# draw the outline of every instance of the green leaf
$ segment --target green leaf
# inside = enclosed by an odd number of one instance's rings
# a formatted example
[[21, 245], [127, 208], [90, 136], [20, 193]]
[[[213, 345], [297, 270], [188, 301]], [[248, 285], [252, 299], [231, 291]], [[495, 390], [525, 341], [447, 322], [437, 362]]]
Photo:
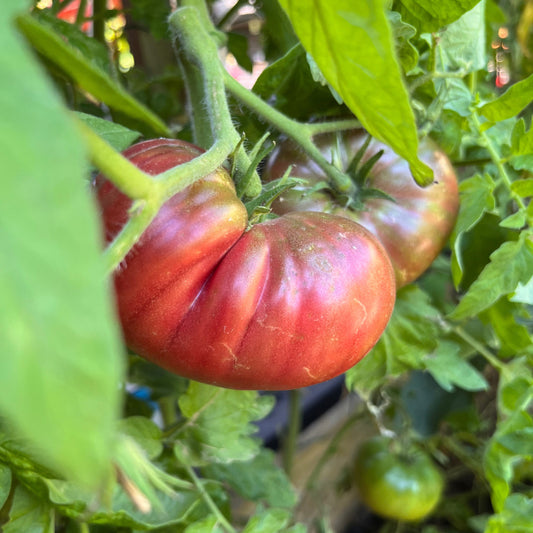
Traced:
[[184, 417], [188, 420], [177, 444], [180, 448], [179, 455], [192, 464], [201, 464], [205, 461], [226, 463], [237, 460], [246, 460], [252, 458], [259, 450], [259, 440], [251, 436], [257, 430], [250, 422], [263, 418], [271, 410], [274, 400], [272, 396], [259, 396], [257, 392], [225, 389], [192, 381], [186, 393], [179, 398], [179, 406]]
[[42, 501], [22, 486], [18, 485], [15, 491], [9, 517], [9, 522], [2, 525], [2, 533], [54, 533], [55, 529], [53, 508]]
[[484, 533], [531, 533], [533, 510], [533, 499], [524, 494], [515, 493], [509, 496], [506, 500], [503, 508], [500, 513], [492, 515], [489, 519]]
[[[531, 457], [531, 448], [523, 441], [533, 426], [533, 420], [529, 411], [533, 398], [533, 378], [530, 368], [523, 359], [513, 361], [501, 375], [498, 392], [498, 410], [500, 419], [496, 431], [486, 445], [483, 461], [483, 466], [487, 480], [491, 487], [491, 497], [494, 509], [499, 512], [503, 509], [505, 501], [510, 494], [514, 471], [513, 467], [520, 457]], [[526, 454], [520, 454], [523, 450]]]
[[522, 309], [522, 307], [505, 299], [501, 299], [480, 315], [481, 319], [490, 323], [500, 342], [500, 347], [499, 354], [503, 357], [511, 357], [522, 353], [532, 347], [533, 340], [526, 326], [520, 323], [520, 320], [530, 318]]
[[[464, 269], [462, 242], [463, 235], [474, 227], [482, 217], [485, 212], [492, 211], [495, 207], [495, 199], [493, 195], [495, 185], [490, 175], [484, 174], [484, 176], [476, 175], [461, 182], [459, 186], [460, 200], [460, 208], [457, 221], [451, 236], [452, 258], [452, 273], [455, 286], [458, 286], [462, 278]], [[467, 248], [466, 253], [470, 253]]]
[[127, 128], [119, 124], [103, 119], [84, 113], [76, 112], [76, 116], [86, 124], [118, 151], [122, 151], [129, 147], [134, 141], [140, 137], [140, 133]]
[[140, 121], [148, 126], [156, 133], [167, 136], [172, 135], [165, 124], [159, 118], [127, 92], [103, 70], [89, 58], [85, 57], [79, 50], [68, 43], [48, 25], [29, 15], [24, 15], [17, 18], [18, 26], [32, 46], [41, 54], [71, 77], [79, 86], [97, 99], [134, 120]]
[[334, 99], [329, 88], [313, 81], [305, 50], [300, 43], [291, 48], [288, 52], [276, 61], [270, 64], [261, 74], [254, 85], [253, 91], [286, 115], [298, 119], [305, 119], [310, 116], [323, 112], [327, 112], [331, 109], [341, 109]]
[[[139, 509], [132, 500], [131, 495], [125, 492], [120, 486], [116, 485], [114, 489], [110, 506], [100, 506], [94, 511], [94, 496], [90, 493], [80, 491], [76, 485], [66, 483], [62, 480], [46, 480], [46, 484], [49, 490], [49, 496], [52, 502], [68, 510], [68, 514], [78, 517], [91, 524], [103, 524], [117, 528], [131, 528], [143, 530], [190, 524], [206, 517], [209, 513], [203, 497], [198, 490], [176, 490], [172, 492], [157, 492], [156, 497], [158, 504]], [[204, 488], [208, 493], [219, 505], [225, 502], [221, 487], [212, 483], [204, 483]]]
[[393, 30], [394, 38], [396, 45], [396, 52], [403, 70], [407, 75], [417, 66], [419, 55], [418, 51], [411, 41], [411, 40], [416, 34], [416, 28], [402, 20], [400, 13], [393, 11], [388, 11], [387, 14], [389, 22]]
[[243, 530], [243, 533], [278, 533], [288, 524], [291, 516], [289, 512], [284, 509], [267, 509], [251, 517]]
[[248, 41], [245, 35], [231, 32], [226, 34], [227, 36], [227, 41], [228, 51], [232, 53], [239, 65], [251, 73], [253, 69], [253, 63], [248, 54]]
[[392, 147], [397, 153], [408, 161], [412, 172], [419, 184], [431, 184], [432, 171], [417, 158], [418, 144], [416, 126], [414, 117], [396, 56], [392, 34], [386, 15], [385, 0], [358, 2], [347, 0], [332, 2], [328, 0], [315, 0], [311, 3], [307, 0], [280, 0], [280, 4], [285, 9], [302, 44], [312, 56], [327, 80], [370, 134]]
[[[526, 133], [524, 119], [521, 119], [516, 122], [512, 136], [512, 154], [508, 160], [516, 170], [522, 170], [526, 169], [533, 173], [533, 130], [530, 126]], [[523, 192], [514, 191], [524, 197], [533, 195], [533, 179], [529, 178], [512, 183], [512, 191], [516, 187]], [[527, 186], [524, 184], [530, 182]]]
[[519, 283], [514, 293], [510, 299], [510, 301], [515, 302], [523, 303], [533, 305], [533, 277], [525, 284]]
[[479, 3], [479, 0], [441, 0], [437, 2], [433, 0], [400, 0], [400, 12], [408, 14], [408, 20], [419, 28], [420, 33], [427, 32], [434, 32], [456, 20]]
[[428, 295], [415, 286], [408, 286], [398, 292], [393, 314], [385, 331], [376, 345], [364, 359], [347, 372], [346, 379], [348, 388], [365, 397], [369, 395], [373, 390], [388, 380], [412, 369], [421, 369], [425, 367], [424, 358], [437, 348], [439, 333], [438, 321], [440, 316], [438, 311], [431, 305]]
[[11, 490], [12, 477], [12, 473], [10, 468], [6, 465], [0, 464], [0, 510], [1, 510], [8, 498]]
[[[486, 60], [485, 47], [486, 41], [484, 17], [485, 13], [485, 1], [466, 1], [468, 7], [459, 18], [450, 24], [440, 32], [438, 41], [437, 66], [442, 71], [462, 70], [466, 72], [473, 72], [486, 67]], [[439, 7], [436, 9], [441, 9], [450, 4], [450, 0], [443, 2], [433, 2], [426, 0], [426, 2]], [[447, 80], [441, 80], [444, 84]]]
[[248, 461], [237, 461], [227, 464], [210, 464], [201, 470], [206, 477], [229, 484], [239, 495], [248, 500], [267, 503], [270, 507], [293, 507], [297, 502], [296, 494], [283, 470], [276, 464], [275, 455], [272, 451], [263, 448], [254, 458]]
[[210, 515], [204, 519], [191, 524], [186, 528], [184, 533], [224, 533], [224, 528], [220, 524], [218, 518], [214, 515]]
[[507, 217], [500, 222], [500, 226], [505, 228], [516, 229], [520, 229], [524, 227], [526, 223], [526, 215], [524, 211], [517, 211], [517, 212]]
[[458, 320], [473, 316], [487, 308], [503, 296], [513, 293], [516, 289], [519, 283], [527, 283], [533, 275], [533, 242], [523, 233], [518, 241], [504, 242], [490, 257], [490, 262], [483, 270], [477, 280], [473, 283], [456, 308], [451, 314], [451, 318]]
[[533, 178], [526, 178], [511, 183], [511, 190], [518, 195], [523, 198], [533, 196]]
[[[0, 21], [0, 47], [10, 53], [0, 55], [0, 67], [4, 81], [0, 86], [0, 152], [2, 159], [2, 177], [0, 183], [0, 335], [2, 346], [0, 361], [0, 412], [11, 420], [22, 434], [38, 445], [44, 457], [66, 476], [92, 486], [100, 485], [110, 466], [115, 421], [119, 413], [122, 345], [114, 313], [101, 252], [101, 231], [92, 201], [86, 190], [86, 167], [82, 144], [73, 123], [30, 53], [22, 45], [20, 37], [11, 27], [4, 24], [5, 6]], [[11, 19], [8, 9], [6, 20]]]
[[128, 418], [123, 419], [118, 422], [118, 428], [122, 434], [133, 438], [137, 444], [141, 447], [150, 459], [155, 459], [160, 455], [163, 449], [162, 438], [162, 430], [151, 420], [142, 416], [133, 416]]
[[435, 380], [445, 390], [451, 392], [455, 386], [469, 391], [487, 390], [488, 384], [484, 377], [471, 365], [459, 355], [459, 346], [449, 341], [441, 341], [436, 349], [424, 358], [424, 364]]
[[514, 117], [533, 101], [533, 74], [526, 78], [514, 84], [510, 87], [498, 98], [482, 106], [479, 111], [484, 116], [491, 122], [497, 122]]
[[[507, 448], [509, 444], [513, 445], [516, 441], [521, 442], [523, 439], [523, 431], [528, 429], [533, 425], [533, 421], [530, 415], [524, 411], [519, 411], [512, 414], [505, 424], [501, 424], [496, 434], [488, 441], [484, 457], [483, 464], [486, 477], [491, 487], [491, 497], [493, 506], [496, 511], [501, 511], [507, 498], [510, 494], [514, 471], [513, 466], [518, 460], [520, 455], [514, 452], [512, 448]], [[524, 457], [531, 457], [531, 453], [529, 450]]]

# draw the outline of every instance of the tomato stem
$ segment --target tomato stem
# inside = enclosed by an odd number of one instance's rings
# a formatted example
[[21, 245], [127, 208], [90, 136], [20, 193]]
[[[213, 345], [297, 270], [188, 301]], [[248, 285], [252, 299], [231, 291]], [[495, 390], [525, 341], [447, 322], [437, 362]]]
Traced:
[[499, 154], [491, 140], [483, 128], [480, 120], [476, 112], [473, 112], [471, 116], [472, 117], [472, 121], [481, 140], [487, 149], [493, 162], [497, 168], [501, 180], [520, 209], [525, 211], [526, 207], [522, 198], [512, 190], [511, 185], [512, 182], [505, 168], [501, 155]]
[[[224, 79], [227, 90], [237, 99], [267, 122], [276, 128], [280, 132], [285, 134], [298, 144], [309, 157], [313, 159], [326, 174], [330, 180], [333, 187], [339, 192], [351, 194], [355, 193], [355, 185], [347, 175], [342, 172], [329, 162], [325, 158], [313, 142], [311, 137], [319, 131], [317, 125], [309, 125], [298, 122], [290, 118], [273, 108], [259, 97], [241, 85], [228, 73], [224, 71]], [[335, 128], [341, 127], [347, 129], [354, 126], [354, 122], [343, 121], [334, 123]], [[330, 129], [322, 125], [322, 131]]]
[[[205, 149], [219, 143], [228, 149], [228, 153], [235, 149], [234, 157], [236, 166], [235, 180], [237, 188], [249, 171], [251, 161], [243, 145], [239, 143], [241, 138], [233, 124], [224, 87], [223, 72], [224, 70], [219, 58], [217, 45], [210, 30], [212, 25], [207, 16], [202, 17], [197, 5], [181, 7], [172, 14], [169, 20], [179, 44], [175, 49], [183, 75], [187, 93], [189, 110], [193, 126], [194, 142]], [[257, 196], [261, 191], [261, 183], [256, 170], [246, 187], [245, 194], [250, 197]]]
[[87, 125], [81, 121], [76, 119], [78, 127], [84, 138], [85, 144], [88, 151], [90, 159], [97, 168], [125, 194], [132, 199], [141, 200], [147, 200], [153, 192], [155, 187], [152, 178], [138, 168], [126, 158], [119, 153]]
[[236, 533], [235, 530], [222, 513], [219, 508], [205, 489], [200, 480], [192, 468], [186, 463], [182, 463], [182, 465], [191, 479], [193, 483], [201, 495], [207, 505], [216, 517], [218, 521], [222, 526], [228, 533]]
[[130, 217], [128, 221], [113, 241], [109, 244], [104, 253], [104, 259], [108, 273], [112, 273], [139, 239], [150, 223], [156, 215], [160, 207], [159, 203], [147, 203], [140, 209]]
[[486, 359], [486, 361], [499, 371], [500, 373], [504, 373], [508, 371], [506, 365], [496, 358], [484, 345], [479, 342], [462, 328], [458, 326], [454, 326], [456, 327], [452, 327], [452, 331], [465, 341], [481, 355]]

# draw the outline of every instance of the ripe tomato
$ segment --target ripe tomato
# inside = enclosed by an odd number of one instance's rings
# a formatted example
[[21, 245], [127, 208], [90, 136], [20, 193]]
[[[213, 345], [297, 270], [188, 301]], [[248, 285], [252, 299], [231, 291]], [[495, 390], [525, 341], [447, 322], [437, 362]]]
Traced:
[[[377, 240], [363, 227], [345, 218], [319, 213], [295, 213], [259, 224], [246, 231], [247, 219], [245, 207], [236, 196], [232, 182], [225, 170], [219, 169], [168, 200], [115, 274], [117, 305], [127, 345], [138, 354], [182, 376], [229, 388], [274, 390], [302, 387], [329, 379], [347, 370], [363, 357], [377, 341], [389, 319], [395, 300], [394, 274], [386, 252]], [[140, 143], [124, 153], [135, 165], [152, 175], [192, 159], [201, 153], [200, 149], [181, 141], [160, 139]], [[127, 220], [131, 201], [100, 175], [96, 184], [108, 241], [112, 240]]]
[[[384, 153], [371, 169], [366, 182], [366, 188], [381, 190], [392, 199], [362, 196], [351, 207], [347, 208], [326, 189], [310, 193], [310, 188], [320, 181], [328, 180], [323, 171], [305, 155], [288, 142], [281, 144], [273, 153], [264, 171], [264, 179], [268, 181], [281, 177], [289, 166], [293, 165], [291, 176], [306, 178], [310, 184], [289, 190], [276, 201], [273, 207], [276, 213], [282, 214], [294, 211], [319, 211], [345, 216], [363, 225], [379, 238], [390, 256], [395, 271], [398, 288], [415, 280], [428, 268], [445, 245], [456, 221], [459, 205], [458, 185], [454, 171], [447, 157], [431, 140], [426, 139], [421, 142], [419, 157], [434, 170], [435, 179], [433, 184], [425, 188], [418, 186], [412, 177], [407, 163], [388, 147], [373, 139], [363, 157], [364, 162], [382, 149]], [[325, 134], [317, 137], [316, 144], [327, 158], [331, 159], [333, 151], [339, 149], [340, 162], [344, 171], [365, 140], [366, 134], [361, 131], [352, 131], [338, 135], [339, 143], [335, 134]]]
[[442, 475], [429, 456], [420, 450], [408, 450], [407, 452], [394, 450], [394, 443], [391, 439], [379, 436], [367, 441], [360, 446], [356, 456], [354, 471], [354, 478], [362, 499], [365, 504], [376, 513], [386, 518], [404, 521], [419, 521], [430, 515], [438, 503], [442, 495], [444, 484]]

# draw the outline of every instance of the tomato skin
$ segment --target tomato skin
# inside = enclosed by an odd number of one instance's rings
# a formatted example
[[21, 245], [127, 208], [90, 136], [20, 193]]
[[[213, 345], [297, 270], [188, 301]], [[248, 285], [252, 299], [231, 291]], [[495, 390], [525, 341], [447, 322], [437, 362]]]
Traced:
[[[453, 168], [447, 157], [431, 140], [426, 138], [420, 144], [419, 158], [434, 170], [434, 183], [426, 188], [419, 187], [412, 177], [407, 163], [388, 147], [374, 140], [370, 144], [362, 161], [365, 161], [382, 149], [384, 153], [369, 173], [367, 187], [381, 190], [394, 199], [394, 202], [384, 198], [366, 198], [362, 209], [345, 209], [326, 190], [307, 194], [308, 189], [316, 183], [327, 179], [323, 171], [305, 155], [288, 142], [282, 144], [272, 153], [264, 173], [264, 179], [268, 181], [281, 177], [289, 165], [294, 165], [290, 175], [309, 179], [310, 185], [289, 190], [276, 201], [273, 207], [276, 213], [282, 214], [296, 210], [321, 211], [351, 218], [364, 226], [377, 236], [389, 254], [395, 270], [398, 289], [410, 283], [419, 277], [431, 264], [446, 244], [457, 217], [459, 206], [458, 184]], [[360, 130], [341, 133], [339, 142], [341, 165], [345, 169], [365, 140], [367, 134]], [[317, 146], [330, 161], [337, 144], [336, 134], [323, 134], [315, 139]]]
[[360, 447], [357, 453], [354, 468], [354, 478], [363, 502], [376, 513], [386, 518], [404, 521], [419, 521], [430, 515], [438, 504], [442, 495], [444, 484], [443, 478], [439, 470], [428, 455], [420, 450], [411, 450], [404, 452], [394, 450], [394, 443], [388, 438], [379, 436], [364, 442]]
[[[395, 298], [394, 274], [386, 252], [378, 241], [363, 227], [345, 218], [319, 213], [295, 213], [256, 225], [246, 231], [247, 218], [244, 206], [236, 196], [230, 177], [224, 170], [218, 170], [168, 200], [114, 276], [117, 305], [126, 343], [136, 353], [181, 376], [220, 386], [237, 389], [281, 390], [302, 387], [329, 379], [347, 370], [365, 355], [379, 338], [392, 312]], [[127, 156], [144, 171], [156, 174], [199, 155], [201, 150], [178, 141], [157, 140], [139, 144], [125, 152]], [[96, 182], [108, 242], [116, 235], [127, 219], [130, 201], [100, 175]]]

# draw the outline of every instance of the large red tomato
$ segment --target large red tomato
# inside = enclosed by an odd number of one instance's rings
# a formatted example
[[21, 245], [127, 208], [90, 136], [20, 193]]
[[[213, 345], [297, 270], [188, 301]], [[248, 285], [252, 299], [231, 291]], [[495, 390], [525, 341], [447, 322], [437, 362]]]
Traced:
[[[395, 271], [398, 288], [415, 280], [428, 268], [445, 245], [456, 221], [459, 205], [458, 184], [453, 168], [445, 154], [428, 138], [421, 142], [419, 157], [434, 170], [434, 183], [426, 188], [419, 187], [412, 177], [407, 162], [398, 156], [388, 147], [373, 139], [363, 157], [363, 163], [382, 149], [383, 154], [370, 171], [365, 186], [370, 189], [379, 189], [392, 199], [361, 196], [348, 208], [344, 207], [345, 199], [337, 200], [331, 191], [309, 192], [317, 182], [327, 180], [325, 174], [316, 164], [289, 142], [283, 143], [274, 151], [265, 169], [264, 177], [267, 181], [281, 177], [289, 165], [293, 165], [291, 176], [307, 178], [310, 184], [286, 191], [274, 204], [274, 211], [279, 214], [295, 211], [319, 211], [345, 216], [363, 225], [379, 238], [389, 254]], [[344, 171], [366, 139], [366, 134], [360, 130], [338, 134], [324, 134], [316, 138], [317, 146], [330, 161], [335, 153]]]
[[[393, 308], [395, 296], [394, 274], [388, 256], [378, 241], [363, 227], [345, 218], [319, 213], [295, 213], [246, 228], [247, 218], [245, 208], [235, 194], [232, 182], [226, 171], [219, 169], [168, 200], [115, 275], [117, 305], [127, 345], [137, 353], [177, 374], [196, 380], [230, 388], [271, 390], [297, 388], [327, 380], [349, 369], [368, 352], [384, 330]], [[162, 139], [140, 143], [124, 153], [132, 162], [149, 174], [156, 174], [192, 159], [201, 153], [199, 149], [181, 141]], [[118, 233], [127, 219], [131, 201], [100, 175], [96, 182], [108, 242]]]

